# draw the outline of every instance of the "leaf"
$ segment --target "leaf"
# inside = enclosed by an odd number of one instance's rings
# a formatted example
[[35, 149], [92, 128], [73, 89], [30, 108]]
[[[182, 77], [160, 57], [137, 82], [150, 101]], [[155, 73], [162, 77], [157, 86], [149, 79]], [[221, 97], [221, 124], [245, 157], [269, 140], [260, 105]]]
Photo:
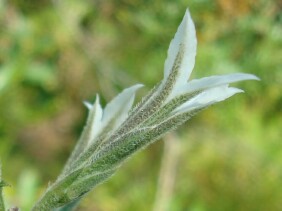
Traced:
[[143, 86], [142, 84], [138, 84], [126, 89], [125, 89], [109, 103], [107, 105], [104, 110], [104, 112], [102, 120], [102, 127], [105, 128], [111, 121], [115, 120], [115, 124], [113, 125], [112, 129], [114, 129], [120, 125], [126, 118], [128, 115], [128, 113], [132, 106], [134, 101], [136, 91]]
[[164, 69], [164, 82], [165, 82], [172, 70], [176, 59], [179, 52], [183, 49], [183, 54], [181, 58], [180, 65], [178, 71], [176, 87], [186, 83], [193, 69], [195, 64], [195, 60], [197, 43], [196, 33], [194, 24], [190, 14], [189, 10], [187, 9], [184, 17], [174, 37], [169, 46], [167, 60], [166, 58]]
[[247, 80], [259, 80], [259, 78], [254, 75], [250, 74], [242, 73], [232, 73], [234, 74], [219, 75], [206, 77], [192, 80], [185, 84], [183, 86], [176, 95], [180, 95], [184, 93], [189, 93], [214, 87], [226, 84], [242, 81]]
[[102, 109], [99, 101], [99, 97], [97, 94], [96, 99], [94, 105], [89, 104], [91, 103], [86, 102], [84, 103], [89, 110], [89, 114], [86, 122], [86, 126], [84, 128], [80, 138], [68, 160], [64, 168], [60, 177], [64, 176], [70, 172], [74, 162], [85, 149], [87, 145], [89, 145], [90, 141], [95, 138], [99, 130], [99, 127], [101, 127]]
[[190, 100], [189, 100], [174, 110], [173, 113], [181, 113], [188, 112], [194, 109], [206, 107], [217, 102], [223, 101], [224, 100], [232, 96], [237, 93], [243, 92], [243, 90], [231, 87], [228, 87], [228, 85], [224, 85], [217, 87], [208, 89], [202, 92]]
[[[103, 142], [105, 138], [110, 134], [107, 134], [111, 131], [113, 131], [121, 125], [128, 116], [129, 111], [132, 107], [134, 100], [136, 91], [144, 85], [141, 84], [137, 84], [133, 86], [123, 90], [119, 95], [114, 98], [111, 102], [107, 104], [104, 110], [101, 122], [101, 125], [97, 134], [100, 138], [95, 141]], [[90, 142], [89, 146], [94, 143], [94, 139]], [[98, 146], [100, 144], [94, 144]]]
[[98, 134], [101, 128], [102, 119], [103, 111], [99, 101], [99, 97], [97, 94], [96, 99], [96, 100], [93, 106], [86, 104], [90, 111], [87, 123], [86, 128], [84, 129], [87, 136], [83, 137], [84, 139], [88, 141], [88, 143], [86, 144], [90, 145], [91, 143], [95, 138]]

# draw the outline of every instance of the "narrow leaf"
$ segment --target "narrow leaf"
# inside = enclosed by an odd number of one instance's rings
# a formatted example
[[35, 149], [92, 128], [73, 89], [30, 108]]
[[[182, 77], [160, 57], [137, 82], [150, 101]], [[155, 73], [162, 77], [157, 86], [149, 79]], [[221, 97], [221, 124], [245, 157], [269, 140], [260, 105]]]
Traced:
[[97, 95], [95, 103], [91, 109], [90, 112], [88, 121], [85, 130], [86, 128], [86, 137], [84, 137], [88, 142], [89, 145], [96, 137], [99, 132], [101, 127], [101, 123], [102, 119], [103, 111], [99, 101], [99, 96]]
[[214, 87], [222, 85], [241, 81], [248, 80], [259, 80], [259, 78], [254, 75], [250, 74], [242, 73], [232, 73], [234, 74], [219, 75], [211, 76], [192, 80], [185, 84], [183, 86], [178, 92], [177, 95], [180, 95], [184, 93], [189, 93]]
[[184, 84], [188, 79], [190, 75], [195, 64], [195, 60], [197, 43], [195, 27], [189, 11], [188, 9], [187, 9], [184, 17], [174, 37], [169, 46], [167, 60], [166, 58], [164, 69], [164, 79], [166, 80], [171, 72], [173, 68], [174, 63], [181, 48], [183, 48], [183, 54], [181, 62], [179, 69], [179, 73], [177, 79], [177, 84]]
[[98, 132], [101, 125], [102, 111], [102, 109], [99, 101], [99, 97], [97, 94], [96, 99], [96, 100], [93, 106], [89, 102], [84, 103], [89, 110], [89, 114], [86, 122], [86, 126], [84, 128], [80, 138], [79, 138], [78, 142], [75, 147], [75, 148], [69, 158], [60, 176], [61, 177], [67, 174], [71, 170], [72, 166], [72, 165], [79, 156], [85, 149], [88, 144], [89, 146], [89, 142], [94, 139]]
[[180, 106], [173, 111], [173, 113], [181, 113], [188, 112], [196, 108], [200, 108], [208, 106], [217, 102], [218, 102], [222, 101], [232, 96], [237, 93], [243, 92], [243, 90], [231, 87], [228, 87], [228, 85], [225, 85], [221, 86], [205, 90], [190, 100]]
[[[132, 106], [134, 101], [135, 93], [135, 92], [143, 86], [142, 84], [138, 84], [126, 89], [112, 100], [110, 103], [108, 103], [104, 110], [103, 118], [102, 119], [104, 128], [111, 120], [115, 119], [120, 120], [118, 121], [120, 123], [127, 117], [128, 113]], [[119, 125], [118, 124], [114, 126], [115, 128]]]

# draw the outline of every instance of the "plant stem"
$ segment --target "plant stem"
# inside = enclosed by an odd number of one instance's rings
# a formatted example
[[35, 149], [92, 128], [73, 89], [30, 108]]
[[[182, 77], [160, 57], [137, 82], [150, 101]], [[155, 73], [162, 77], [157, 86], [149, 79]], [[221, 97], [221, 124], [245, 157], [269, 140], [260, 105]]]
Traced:
[[2, 188], [0, 188], [0, 210], [4, 210], [3, 211], [5, 210], [5, 206], [2, 192]]
[[2, 187], [6, 186], [2, 180], [2, 167], [0, 162], [0, 211], [2, 210], [4, 211], [5, 209], [5, 207], [3, 195], [2, 191], [3, 189]]
[[175, 180], [176, 174], [176, 169], [180, 152], [181, 143], [179, 139], [177, 137], [175, 133], [171, 132], [164, 137], [164, 149], [161, 167], [159, 177], [158, 185], [153, 211], [167, 211], [171, 209], [169, 209], [170, 201], [172, 197]]

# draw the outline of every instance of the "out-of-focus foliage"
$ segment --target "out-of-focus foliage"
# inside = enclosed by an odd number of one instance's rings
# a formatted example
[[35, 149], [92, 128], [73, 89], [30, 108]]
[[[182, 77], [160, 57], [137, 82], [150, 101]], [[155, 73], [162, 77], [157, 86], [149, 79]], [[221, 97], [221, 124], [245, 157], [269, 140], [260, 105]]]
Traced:
[[[171, 210], [281, 210], [282, 187], [282, 133], [281, 129], [282, 121], [282, 4], [277, 0], [237, 0], [146, 1], [136, 0], [110, 1], [44, 0], [40, 1], [0, 0], [0, 154], [2, 163], [3, 177], [13, 187], [4, 189], [10, 205], [15, 204], [29, 211], [32, 202], [46, 186], [48, 182], [56, 177], [78, 137], [85, 120], [86, 111], [81, 102], [85, 100], [93, 100], [97, 92], [101, 93], [103, 102], [107, 101], [122, 89], [140, 81], [150, 87], [162, 78], [163, 66], [169, 42], [173, 36], [186, 8], [189, 7], [197, 29], [198, 43], [198, 53], [193, 77], [234, 72], [246, 72], [255, 74], [261, 78], [261, 82], [247, 82], [239, 85], [247, 92], [207, 110], [183, 127], [179, 134], [182, 144], [182, 153], [177, 174], [176, 185], [171, 203]], [[153, 206], [162, 151], [162, 143], [160, 142], [136, 156], [121, 169], [110, 181], [97, 188], [82, 204], [82, 210], [148, 210]]]

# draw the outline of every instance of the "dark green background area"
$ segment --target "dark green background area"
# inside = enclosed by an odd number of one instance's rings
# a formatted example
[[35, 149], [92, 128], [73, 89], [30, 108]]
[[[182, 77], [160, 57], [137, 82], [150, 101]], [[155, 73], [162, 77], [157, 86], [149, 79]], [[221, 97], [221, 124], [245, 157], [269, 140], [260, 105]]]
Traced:
[[[13, 186], [5, 188], [5, 194], [9, 205], [15, 204], [27, 211], [46, 187], [49, 181], [53, 181], [59, 173], [80, 134], [87, 115], [87, 110], [82, 103], [85, 99], [92, 102], [98, 92], [101, 97], [103, 106], [123, 89], [136, 83], [142, 83], [146, 85], [137, 95], [138, 100], [163, 77], [163, 65], [169, 44], [188, 6], [196, 25], [198, 42], [196, 65], [191, 78], [198, 78], [211, 75], [238, 72], [252, 73], [261, 78], [261, 82], [249, 81], [233, 85], [245, 90], [245, 94], [239, 94], [228, 100], [206, 110], [176, 131], [181, 147], [175, 171], [174, 185], [168, 210], [216, 211], [225, 210], [282, 210], [281, 200], [282, 196], [282, 130], [282, 5], [279, 0], [190, 0], [163, 1], [129, 0], [118, 1], [86, 0], [58, 0], [48, 1], [0, 0], [0, 154], [3, 170], [3, 178]], [[149, 210], [154, 206], [163, 154], [163, 142], [158, 142], [146, 150], [132, 157], [111, 180], [96, 188], [81, 204], [81, 210], [121, 211], [134, 210], [138, 211]]]

